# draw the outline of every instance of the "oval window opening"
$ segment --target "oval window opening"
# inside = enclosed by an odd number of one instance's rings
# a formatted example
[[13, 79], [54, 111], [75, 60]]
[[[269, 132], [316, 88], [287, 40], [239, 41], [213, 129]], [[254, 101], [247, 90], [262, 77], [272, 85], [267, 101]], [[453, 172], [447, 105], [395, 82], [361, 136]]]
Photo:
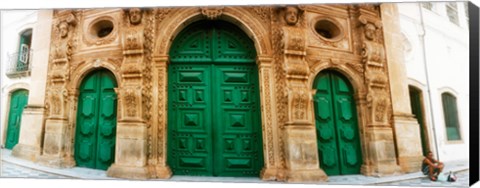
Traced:
[[99, 38], [102, 38], [108, 36], [113, 30], [114, 26], [112, 22], [108, 20], [101, 20], [94, 24], [93, 25], [91, 29], [91, 34]]
[[320, 20], [316, 22], [314, 28], [317, 33], [318, 34], [322, 37], [328, 39], [334, 39], [340, 36], [341, 35], [341, 31], [339, 27], [337, 25], [330, 21], [326, 20]]

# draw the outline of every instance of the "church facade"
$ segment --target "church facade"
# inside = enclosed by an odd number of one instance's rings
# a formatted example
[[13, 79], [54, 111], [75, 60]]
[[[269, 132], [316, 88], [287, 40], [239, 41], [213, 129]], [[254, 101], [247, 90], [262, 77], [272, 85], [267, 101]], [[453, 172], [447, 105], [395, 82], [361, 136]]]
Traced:
[[[327, 181], [329, 175], [363, 174], [369, 176], [381, 176], [419, 171], [422, 155], [419, 126], [411, 112], [401, 51], [394, 45], [400, 41], [397, 7], [393, 4], [354, 4], [350, 5], [241, 6], [155, 8], [53, 10], [49, 18], [51, 24], [45, 27], [51, 36], [45, 51], [47, 61], [43, 107], [36, 107], [37, 115], [23, 116], [19, 140], [13, 149], [13, 155], [35, 161], [44, 165], [65, 168], [77, 166], [105, 170], [108, 176], [131, 179], [166, 179], [176, 175], [211, 176], [254, 176], [262, 179], [292, 182]], [[36, 124], [25, 130], [25, 123]], [[41, 123], [27, 119], [41, 118]]]

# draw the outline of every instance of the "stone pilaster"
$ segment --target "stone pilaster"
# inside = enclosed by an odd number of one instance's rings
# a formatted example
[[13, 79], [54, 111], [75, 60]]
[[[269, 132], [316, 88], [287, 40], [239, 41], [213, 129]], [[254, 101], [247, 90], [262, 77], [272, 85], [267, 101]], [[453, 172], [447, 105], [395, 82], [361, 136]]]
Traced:
[[153, 175], [154, 173], [156, 178], [164, 179], [168, 179], [172, 176], [172, 172], [170, 168], [167, 164], [167, 130], [166, 126], [167, 120], [167, 84], [168, 80], [167, 73], [168, 56], [164, 56], [160, 57], [153, 57], [154, 65], [153, 75], [157, 75], [153, 79], [153, 89], [156, 94], [153, 100], [155, 105], [154, 104], [153, 108], [157, 113], [153, 115], [156, 122], [154, 127], [154, 131], [156, 134], [157, 141], [155, 145], [157, 152], [156, 159], [156, 165], [150, 167]]
[[276, 119], [275, 98], [273, 97], [275, 88], [273, 83], [274, 81], [272, 63], [273, 58], [269, 57], [258, 57], [257, 61], [259, 73], [260, 91], [261, 100], [262, 108], [262, 131], [263, 141], [264, 167], [259, 175], [262, 180], [275, 180], [277, 177], [279, 156], [278, 152], [279, 148], [278, 141], [278, 126], [276, 126]]
[[77, 22], [75, 15], [72, 11], [65, 11], [58, 19], [54, 26], [56, 28], [54, 33], [55, 39], [52, 43], [51, 53], [52, 57], [50, 62], [46, 95], [47, 118], [45, 124], [45, 132], [43, 144], [44, 144], [42, 155], [38, 158], [38, 162], [47, 166], [60, 167], [72, 167], [76, 165], [68, 146], [71, 142], [68, 133], [71, 128], [70, 117], [70, 111], [73, 104], [69, 97], [69, 92], [66, 86], [70, 80], [70, 74], [69, 67], [71, 58], [71, 54], [73, 35]]
[[126, 27], [122, 37], [123, 52], [124, 58], [121, 67], [121, 86], [116, 90], [118, 98], [119, 114], [117, 121], [117, 131], [115, 149], [115, 162], [107, 169], [107, 175], [113, 177], [136, 179], [147, 179], [151, 177], [150, 173], [147, 166], [147, 138], [148, 130], [147, 125], [143, 118], [142, 101], [143, 76], [142, 72], [144, 68], [144, 25], [141, 23], [142, 19], [142, 13], [140, 9], [136, 8], [129, 9], [129, 27]]
[[409, 93], [407, 82], [406, 69], [403, 58], [403, 51], [401, 46], [402, 40], [400, 32], [399, 12], [396, 5], [392, 3], [385, 3], [381, 5], [381, 12], [384, 25], [384, 33], [386, 54], [389, 70], [389, 76], [393, 107], [393, 122], [394, 126], [398, 158], [402, 171], [407, 173], [419, 171], [420, 169], [422, 158], [422, 149], [420, 133], [420, 126], [414, 117], [411, 112]]
[[282, 15], [285, 19], [286, 25], [282, 27], [283, 61], [286, 74], [287, 116], [283, 132], [286, 168], [285, 173], [285, 180], [288, 182], [305, 182], [326, 181], [327, 177], [324, 171], [320, 169], [319, 164], [317, 148], [316, 129], [312, 119], [312, 92], [307, 83], [309, 68], [305, 60], [306, 52], [306, 35], [302, 15], [303, 11], [297, 7], [290, 6], [285, 8]]
[[13, 149], [12, 154], [13, 156], [29, 160], [35, 161], [37, 157], [41, 154], [42, 146], [42, 134], [44, 130], [44, 120], [45, 87], [48, 63], [50, 44], [51, 29], [53, 12], [52, 10], [38, 10], [38, 22], [36, 23], [33, 36], [32, 47], [35, 51], [31, 62], [32, 66], [30, 95], [29, 96], [28, 103], [22, 114], [19, 142]]
[[378, 6], [374, 5], [365, 5], [360, 7], [360, 13], [358, 18], [360, 28], [363, 33], [362, 38], [362, 61], [364, 65], [364, 75], [367, 92], [365, 100], [367, 108], [365, 109], [366, 113], [365, 141], [366, 148], [365, 155], [368, 156], [361, 169], [362, 174], [373, 176], [379, 176], [392, 175], [399, 172], [399, 168], [397, 164], [394, 136], [394, 131], [391, 124], [392, 106], [388, 75], [388, 69], [386, 56], [385, 52], [382, 28], [382, 22], [379, 18]]

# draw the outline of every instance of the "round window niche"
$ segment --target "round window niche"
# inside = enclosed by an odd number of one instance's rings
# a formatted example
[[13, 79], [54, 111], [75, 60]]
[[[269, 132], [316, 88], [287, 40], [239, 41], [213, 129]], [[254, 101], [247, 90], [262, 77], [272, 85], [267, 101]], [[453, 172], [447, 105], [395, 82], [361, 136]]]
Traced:
[[336, 24], [331, 21], [323, 19], [318, 21], [317, 21], [314, 26], [314, 28], [315, 32], [323, 38], [331, 40], [334, 40], [340, 38], [342, 35], [342, 31]]
[[114, 25], [112, 21], [108, 20], [100, 20], [93, 24], [90, 29], [90, 34], [95, 38], [103, 38], [107, 36], [113, 31], [114, 27]]

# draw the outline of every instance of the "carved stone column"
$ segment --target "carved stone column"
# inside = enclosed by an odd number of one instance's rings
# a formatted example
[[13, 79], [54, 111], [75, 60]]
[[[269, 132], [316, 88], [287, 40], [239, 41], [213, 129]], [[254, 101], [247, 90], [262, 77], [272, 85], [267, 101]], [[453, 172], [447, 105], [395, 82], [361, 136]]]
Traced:
[[117, 117], [117, 131], [115, 149], [115, 162], [107, 169], [107, 175], [113, 177], [136, 179], [148, 179], [150, 176], [147, 166], [147, 123], [143, 120], [142, 103], [142, 73], [144, 65], [144, 38], [143, 31], [144, 27], [141, 23], [142, 17], [142, 12], [137, 8], [129, 9], [129, 18], [130, 24], [125, 29], [122, 39], [124, 59], [121, 68], [121, 82], [118, 89], [116, 90], [118, 98], [119, 114]]
[[400, 30], [399, 13], [396, 5], [392, 3], [385, 3], [381, 5], [382, 19], [384, 23], [385, 42], [391, 87], [393, 107], [393, 122], [395, 130], [395, 134], [399, 163], [402, 171], [407, 173], [419, 171], [423, 157], [422, 154], [422, 148], [420, 132], [421, 128], [417, 120], [411, 112], [409, 92], [407, 83], [406, 68], [404, 63], [401, 45], [402, 41]]
[[164, 179], [168, 179], [172, 176], [172, 172], [170, 168], [167, 164], [167, 126], [166, 128], [167, 120], [167, 88], [168, 76], [167, 72], [168, 56], [163, 56], [161, 57], [153, 57], [154, 65], [153, 75], [157, 75], [153, 79], [153, 90], [156, 91], [153, 99], [154, 103], [153, 110], [156, 114], [153, 114], [154, 120], [156, 122], [154, 127], [156, 134], [157, 141], [154, 143], [157, 151], [156, 160], [157, 158], [156, 166], [149, 167], [156, 178]]
[[60, 15], [55, 27], [55, 39], [52, 43], [51, 54], [53, 54], [50, 64], [50, 70], [48, 74], [48, 88], [46, 92], [47, 107], [48, 113], [45, 125], [45, 129], [43, 153], [38, 162], [47, 166], [60, 167], [72, 167], [76, 165], [72, 155], [67, 155], [68, 149], [66, 146], [69, 142], [68, 135], [69, 125], [69, 113], [72, 103], [69, 99], [67, 85], [70, 80], [69, 65], [70, 64], [73, 35], [73, 31], [76, 25], [76, 18], [72, 12], [67, 11]]
[[52, 31], [52, 21], [53, 10], [40, 10], [38, 13], [38, 18], [39, 22], [35, 24], [34, 36], [32, 43], [32, 47], [35, 51], [31, 62], [32, 66], [31, 83], [30, 93], [28, 103], [23, 112], [21, 121], [19, 141], [12, 151], [12, 155], [16, 157], [34, 161], [41, 154], [42, 146], [42, 136], [44, 129], [44, 118], [45, 110], [44, 106], [45, 100], [45, 85], [47, 77], [47, 71], [49, 54], [50, 44], [50, 39]]
[[259, 175], [262, 180], [274, 180], [277, 178], [279, 157], [278, 152], [279, 148], [278, 141], [278, 126], [276, 126], [276, 113], [274, 91], [274, 81], [272, 63], [272, 57], [258, 57], [257, 62], [258, 66], [260, 87], [260, 92], [262, 108], [262, 129], [263, 141], [264, 167]]
[[319, 168], [319, 164], [317, 148], [316, 131], [315, 125], [313, 124], [311, 111], [313, 102], [312, 97], [312, 90], [307, 83], [309, 68], [305, 60], [306, 52], [306, 40], [304, 24], [298, 23], [303, 21], [299, 15], [301, 14], [300, 9], [296, 7], [285, 7], [283, 14], [287, 25], [282, 27], [283, 59], [286, 76], [287, 117], [283, 132], [285, 156], [285, 161], [286, 165], [285, 176], [287, 182], [299, 182], [326, 181], [327, 177], [324, 171]]
[[399, 168], [396, 162], [396, 154], [393, 130], [390, 117], [392, 113], [391, 93], [389, 85], [388, 74], [388, 68], [386, 60], [385, 50], [383, 46], [383, 42], [382, 23], [379, 19], [378, 10], [378, 6], [374, 5], [366, 5], [361, 7], [359, 18], [361, 31], [363, 31], [362, 44], [362, 54], [364, 66], [364, 75], [367, 92], [366, 95], [366, 120], [365, 135], [366, 150], [365, 156], [367, 156], [361, 170], [363, 175], [378, 176], [391, 175], [398, 172]]

